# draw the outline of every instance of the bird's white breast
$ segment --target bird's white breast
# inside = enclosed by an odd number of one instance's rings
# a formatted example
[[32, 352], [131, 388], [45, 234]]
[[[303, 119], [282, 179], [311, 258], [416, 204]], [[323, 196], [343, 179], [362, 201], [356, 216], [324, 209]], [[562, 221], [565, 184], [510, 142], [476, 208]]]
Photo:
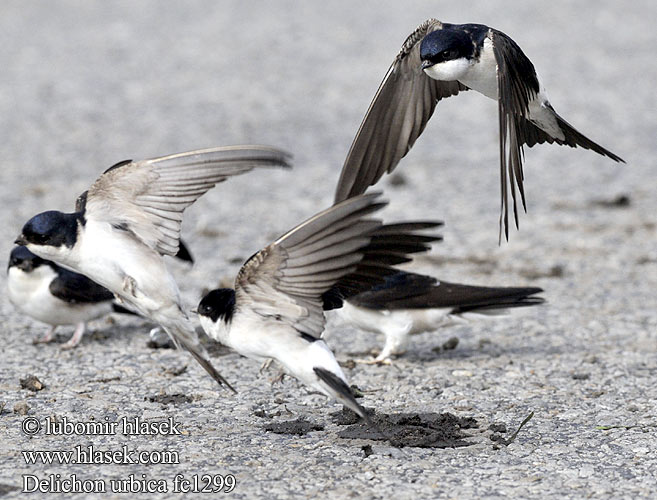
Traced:
[[[162, 308], [167, 308], [180, 303], [178, 288], [161, 255], [135, 239], [130, 233], [113, 228], [108, 224], [88, 220], [83, 235], [80, 239], [79, 260], [79, 271], [130, 302], [147, 315], [152, 317], [152, 313]], [[131, 296], [129, 291], [125, 290], [125, 281], [127, 275], [136, 281], [136, 297]]]
[[9, 269], [7, 281], [9, 299], [16, 308], [23, 313], [39, 321], [52, 325], [70, 325], [95, 319], [112, 311], [111, 301], [105, 301], [97, 303], [70, 303], [62, 300], [52, 295], [49, 290], [49, 285], [57, 275], [53, 269], [46, 265], [38, 267], [31, 272], [27, 273], [15, 267]]
[[458, 79], [463, 84], [467, 86], [471, 89], [475, 90], [492, 99], [497, 100], [498, 96], [497, 65], [492, 42], [490, 38], [486, 38], [480, 53], [479, 59], [469, 66]]
[[378, 310], [355, 306], [347, 302], [337, 312], [341, 319], [364, 330], [379, 333], [390, 334], [394, 333], [413, 334], [431, 331], [454, 322], [454, 316], [449, 314], [450, 308], [438, 308], [387, 310]]

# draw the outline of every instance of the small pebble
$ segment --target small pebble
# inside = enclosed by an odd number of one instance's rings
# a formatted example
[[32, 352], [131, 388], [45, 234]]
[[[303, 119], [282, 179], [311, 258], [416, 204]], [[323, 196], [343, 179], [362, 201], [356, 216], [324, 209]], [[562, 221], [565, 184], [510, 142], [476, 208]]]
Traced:
[[18, 413], [20, 415], [26, 415], [31, 407], [28, 404], [23, 401], [16, 403], [13, 408], [14, 413]]
[[37, 377], [33, 375], [30, 375], [25, 378], [20, 379], [21, 388], [31, 390], [29, 391], [37, 392], [41, 390], [45, 387]]

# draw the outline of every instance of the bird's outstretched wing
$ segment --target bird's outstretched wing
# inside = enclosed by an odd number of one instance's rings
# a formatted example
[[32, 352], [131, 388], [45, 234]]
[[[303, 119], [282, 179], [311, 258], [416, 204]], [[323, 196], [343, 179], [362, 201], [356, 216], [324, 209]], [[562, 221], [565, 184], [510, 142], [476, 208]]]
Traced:
[[625, 162], [621, 158], [583, 135], [557, 114], [548, 101], [539, 103], [553, 116], [563, 137], [554, 137], [531, 121], [529, 114], [529, 105], [538, 95], [541, 90], [540, 85], [534, 66], [521, 49], [512, 39], [500, 31], [491, 29], [489, 35], [492, 42], [497, 66], [499, 128], [500, 138], [501, 209], [500, 220], [500, 239], [503, 228], [508, 241], [508, 212], [509, 204], [508, 193], [510, 189], [513, 202], [513, 208], [516, 227], [518, 227], [518, 216], [516, 187], [519, 193], [526, 212], [526, 202], [523, 184], [524, 178], [523, 168], [524, 154], [523, 148], [546, 142], [592, 150], [617, 162]]
[[497, 66], [499, 131], [500, 137], [500, 176], [501, 194], [500, 239], [503, 228], [508, 241], [508, 212], [509, 204], [508, 195], [509, 187], [513, 201], [513, 208], [516, 227], [518, 227], [518, 215], [516, 193], [516, 186], [526, 212], [526, 202], [523, 184], [524, 178], [523, 170], [524, 146], [522, 132], [523, 124], [528, 122], [529, 104], [537, 95], [540, 89], [534, 66], [515, 42], [503, 33], [492, 29], [489, 34], [492, 44]]
[[182, 153], [148, 160], [122, 162], [105, 171], [89, 189], [78, 198], [75, 210], [84, 211], [84, 218], [107, 222], [118, 228], [131, 232], [146, 245], [164, 255], [174, 255], [178, 252], [183, 211], [212, 187], [230, 177], [246, 173], [257, 167], [289, 166], [289, 155], [283, 151], [265, 146], [229, 146]]
[[[325, 320], [323, 311], [326, 307], [326, 294], [332, 291], [350, 290], [357, 291], [359, 283], [369, 287], [397, 271], [390, 265], [407, 260], [406, 254], [429, 249], [423, 241], [402, 238], [399, 242], [398, 234], [404, 230], [387, 231], [380, 221], [366, 217], [386, 204], [377, 200], [381, 193], [376, 192], [351, 198], [317, 214], [284, 235], [249, 259], [241, 269], [236, 280], [236, 310], [250, 309], [255, 313], [282, 321], [303, 335], [319, 338], [323, 332]], [[423, 227], [434, 227], [437, 223], [419, 223]], [[331, 299], [338, 298], [338, 294], [333, 293]]]
[[411, 148], [424, 129], [440, 99], [455, 95], [460, 91], [467, 90], [466, 86], [456, 81], [447, 82], [431, 79], [421, 70], [420, 47], [422, 39], [430, 32], [441, 29], [442, 25], [437, 19], [429, 19], [423, 23], [407, 38], [380, 85], [361, 124], [342, 169], [335, 196], [336, 203], [365, 192], [368, 187], [375, 184], [386, 172], [390, 173]]

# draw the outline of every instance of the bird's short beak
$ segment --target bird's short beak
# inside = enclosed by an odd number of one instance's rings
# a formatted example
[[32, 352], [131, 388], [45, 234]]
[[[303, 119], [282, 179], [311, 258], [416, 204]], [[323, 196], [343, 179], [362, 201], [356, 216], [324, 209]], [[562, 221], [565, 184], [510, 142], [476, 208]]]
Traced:
[[22, 234], [13, 242], [18, 245], [24, 246], [28, 244], [28, 242], [24, 237]]
[[434, 65], [435, 64], [428, 60], [423, 60], [421, 64], [421, 70], [424, 70]]
[[194, 309], [190, 309], [189, 312], [192, 313], [198, 314], [198, 308], [192, 308]]

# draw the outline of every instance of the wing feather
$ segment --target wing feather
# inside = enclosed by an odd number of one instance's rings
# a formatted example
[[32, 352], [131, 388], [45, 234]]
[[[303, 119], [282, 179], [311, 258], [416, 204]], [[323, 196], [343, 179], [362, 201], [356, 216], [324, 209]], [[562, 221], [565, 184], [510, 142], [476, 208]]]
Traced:
[[178, 251], [183, 211], [211, 188], [230, 177], [248, 172], [255, 168], [275, 166], [289, 167], [289, 155], [280, 150], [264, 146], [230, 146], [187, 152], [148, 160], [122, 162], [107, 170], [76, 203], [76, 209], [83, 210], [86, 218], [107, 222], [118, 227], [124, 227], [135, 235], [144, 244], [164, 255], [175, 255]]
[[[238, 274], [235, 285], [237, 310], [249, 308], [261, 315], [273, 316], [303, 334], [319, 338], [324, 330], [324, 309], [338, 307], [345, 296], [349, 296], [380, 282], [388, 275], [397, 272], [389, 263], [409, 260], [406, 254], [428, 250], [427, 241], [435, 241], [436, 237], [413, 235], [412, 231], [434, 227], [437, 223], [423, 222], [385, 226], [378, 220], [367, 217], [386, 204], [377, 200], [379, 192], [354, 197], [337, 204], [302, 223], [248, 260]], [[406, 241], [405, 235], [412, 241]]]
[[508, 217], [509, 202], [508, 195], [509, 189], [513, 200], [514, 219], [517, 228], [519, 223], [516, 194], [516, 188], [520, 194], [524, 210], [526, 211], [526, 203], [523, 183], [524, 179], [523, 166], [525, 141], [521, 131], [529, 115], [529, 104], [539, 93], [539, 85], [534, 66], [517, 44], [510, 37], [499, 31], [491, 29], [489, 35], [492, 42], [497, 66], [499, 128], [500, 138], [501, 202], [500, 229], [500, 240], [503, 229], [507, 240], [509, 228]]
[[431, 79], [421, 70], [420, 43], [426, 34], [442, 28], [442, 23], [432, 18], [423, 23], [407, 38], [380, 85], [369, 107], [352, 144], [342, 169], [335, 196], [336, 203], [365, 192], [368, 187], [374, 184], [387, 172], [391, 173], [420, 136], [433, 113], [436, 105], [439, 100], [456, 94], [468, 88], [458, 82], [443, 82]]

